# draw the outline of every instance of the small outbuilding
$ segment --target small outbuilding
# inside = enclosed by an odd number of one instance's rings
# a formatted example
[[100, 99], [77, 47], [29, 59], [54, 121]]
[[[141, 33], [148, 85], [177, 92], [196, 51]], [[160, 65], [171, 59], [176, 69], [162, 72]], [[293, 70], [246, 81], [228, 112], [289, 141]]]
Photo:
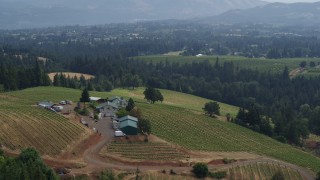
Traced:
[[137, 135], [138, 133], [138, 119], [134, 117], [130, 116], [125, 116], [119, 119], [119, 128], [121, 131], [127, 135]]
[[42, 102], [38, 102], [38, 106], [44, 108], [51, 108], [54, 104], [48, 101], [40, 101]]

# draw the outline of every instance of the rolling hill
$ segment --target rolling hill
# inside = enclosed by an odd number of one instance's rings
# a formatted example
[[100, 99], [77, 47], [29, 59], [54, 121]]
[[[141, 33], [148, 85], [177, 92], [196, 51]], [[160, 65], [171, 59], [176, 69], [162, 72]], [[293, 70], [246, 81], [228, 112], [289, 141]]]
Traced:
[[[162, 90], [165, 99], [168, 99], [163, 103], [149, 104], [143, 99], [142, 90], [144, 90], [140, 88], [136, 90], [117, 89], [110, 92], [90, 92], [94, 96], [109, 97], [115, 95], [134, 98], [138, 107], [141, 108], [143, 116], [151, 121], [152, 127], [152, 133], [172, 143], [183, 147], [187, 149], [199, 151], [233, 151], [248, 152], [268, 156], [282, 160], [308, 168], [316, 172], [320, 171], [320, 158], [314, 156], [297, 148], [281, 143], [263, 135], [237, 125], [208, 117], [199, 112], [202, 102], [210, 101], [190, 95], [190, 100], [188, 100], [188, 95], [170, 91]], [[69, 99], [75, 101], [80, 97], [81, 91], [71, 89], [52, 87], [39, 87], [2, 94], [2, 96], [23, 99], [25, 105], [41, 100], [46, 99], [52, 100]], [[5, 104], [6, 100], [2, 100], [3, 104], [1, 107], [9, 112], [15, 111], [13, 110], [20, 106], [16, 104], [9, 106]], [[234, 106], [221, 105], [223, 111], [227, 112], [236, 110]], [[9, 129], [2, 129], [0, 132], [7, 132]], [[1, 141], [5, 140], [10, 137], [4, 137]], [[225, 108], [230, 107], [231, 109]]]

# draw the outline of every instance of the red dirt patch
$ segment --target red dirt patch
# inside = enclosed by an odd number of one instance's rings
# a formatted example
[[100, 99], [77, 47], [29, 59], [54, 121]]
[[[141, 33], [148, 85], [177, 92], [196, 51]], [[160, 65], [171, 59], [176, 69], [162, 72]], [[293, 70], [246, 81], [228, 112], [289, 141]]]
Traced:
[[119, 158], [111, 156], [106, 156], [108, 157], [101, 157], [99, 158], [106, 159], [120, 163], [122, 163], [127, 165], [140, 166], [162, 166], [179, 167], [188, 167], [190, 166], [189, 163], [179, 162], [153, 162], [149, 161], [133, 162], [124, 160], [121, 158]]
[[91, 146], [98, 143], [101, 139], [101, 136], [99, 134], [95, 133], [96, 134], [93, 134], [86, 139], [81, 142], [75, 146], [72, 150], [63, 154], [58, 158], [60, 159], [73, 159], [80, 158], [82, 157], [84, 152]]

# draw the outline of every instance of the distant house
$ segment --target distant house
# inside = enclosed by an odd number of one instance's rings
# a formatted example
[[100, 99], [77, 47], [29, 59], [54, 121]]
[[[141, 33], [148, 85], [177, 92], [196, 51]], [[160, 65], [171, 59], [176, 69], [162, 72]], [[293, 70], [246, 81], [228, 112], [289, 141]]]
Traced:
[[127, 135], [137, 135], [138, 133], [138, 119], [134, 117], [130, 116], [126, 116], [119, 119], [119, 129], [124, 133]]
[[112, 110], [114, 111], [119, 109], [119, 106], [117, 104], [110, 102], [107, 102], [100, 104], [97, 106], [96, 105], [96, 110], [101, 113], [106, 111], [108, 110]]
[[119, 108], [125, 108], [127, 106], [128, 102], [127, 100], [122, 97], [114, 96], [115, 97], [111, 97], [108, 101], [113, 103], [117, 105], [118, 105]]
[[38, 102], [38, 106], [44, 108], [51, 108], [54, 104], [48, 101], [40, 101], [42, 102]]

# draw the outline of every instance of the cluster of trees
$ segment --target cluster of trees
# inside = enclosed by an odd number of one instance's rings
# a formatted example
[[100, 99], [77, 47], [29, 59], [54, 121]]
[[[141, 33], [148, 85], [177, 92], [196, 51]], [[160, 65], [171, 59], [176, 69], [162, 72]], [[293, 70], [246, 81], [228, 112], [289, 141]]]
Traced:
[[91, 81], [93, 80], [86, 80], [84, 76], [83, 75], [78, 78], [75, 75], [74, 77], [66, 76], [65, 74], [61, 73], [56, 73], [53, 79], [53, 86], [64, 87], [70, 88], [77, 89], [87, 88], [89, 91], [93, 91], [94, 89], [93, 83]]
[[0, 179], [29, 179], [50, 180], [54, 180], [58, 179], [54, 171], [45, 165], [38, 153], [35, 149], [31, 148], [27, 148], [27, 149], [22, 150], [19, 156], [15, 158], [8, 157], [4, 155], [2, 151], [0, 149]]
[[5, 64], [0, 62], [0, 92], [3, 91], [9, 91], [27, 88], [30, 87], [43, 86], [47, 86], [51, 85], [51, 81], [47, 74], [46, 73], [41, 62], [33, 62], [35, 66], [31, 67], [24, 67], [20, 66], [8, 65]]
[[263, 133], [269, 136], [272, 136], [273, 134], [273, 129], [271, 125], [272, 122], [271, 121], [269, 118], [262, 114], [261, 107], [260, 107], [256, 104], [252, 104], [246, 111], [244, 108], [240, 108], [240, 109], [235, 120], [235, 123], [247, 127], [256, 131], [259, 132]]

